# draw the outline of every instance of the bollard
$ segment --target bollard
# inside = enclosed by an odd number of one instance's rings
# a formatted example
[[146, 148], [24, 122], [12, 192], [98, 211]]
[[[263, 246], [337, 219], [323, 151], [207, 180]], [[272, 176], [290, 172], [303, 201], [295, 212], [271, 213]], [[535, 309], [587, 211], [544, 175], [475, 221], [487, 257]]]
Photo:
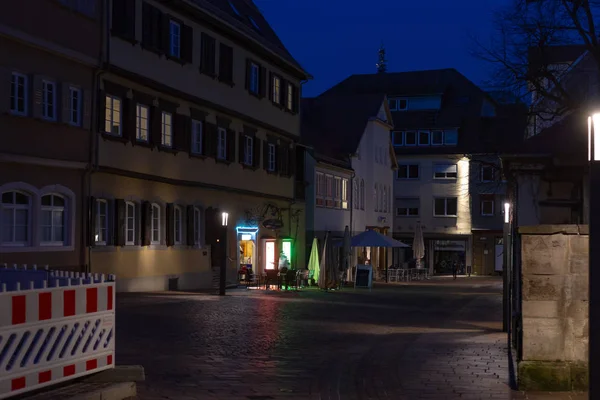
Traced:
[[30, 281], [29, 289], [32, 290], [36, 287], [35, 286], [34, 281]]
[[44, 280], [43, 283], [43, 289], [49, 288], [48, 287], [48, 281]]
[[16, 282], [16, 291], [20, 291], [20, 282]]

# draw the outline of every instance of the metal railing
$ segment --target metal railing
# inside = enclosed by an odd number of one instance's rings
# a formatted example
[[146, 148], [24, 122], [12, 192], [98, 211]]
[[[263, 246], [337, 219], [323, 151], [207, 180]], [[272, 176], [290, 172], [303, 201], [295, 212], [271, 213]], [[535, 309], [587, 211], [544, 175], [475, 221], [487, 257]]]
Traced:
[[17, 268], [14, 264], [12, 268], [0, 266], [0, 399], [6, 398], [108, 369], [114, 368], [115, 318], [115, 276], [109, 276], [60, 271]]

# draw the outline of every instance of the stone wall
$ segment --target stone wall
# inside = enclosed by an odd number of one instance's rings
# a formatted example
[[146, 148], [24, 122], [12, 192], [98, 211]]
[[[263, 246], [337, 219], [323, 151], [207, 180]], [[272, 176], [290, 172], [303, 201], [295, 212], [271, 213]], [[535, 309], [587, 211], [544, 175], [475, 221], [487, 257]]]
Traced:
[[539, 225], [518, 228], [521, 238], [523, 350], [518, 370], [519, 388], [525, 390], [579, 390], [587, 388], [588, 334], [588, 227], [579, 225]]

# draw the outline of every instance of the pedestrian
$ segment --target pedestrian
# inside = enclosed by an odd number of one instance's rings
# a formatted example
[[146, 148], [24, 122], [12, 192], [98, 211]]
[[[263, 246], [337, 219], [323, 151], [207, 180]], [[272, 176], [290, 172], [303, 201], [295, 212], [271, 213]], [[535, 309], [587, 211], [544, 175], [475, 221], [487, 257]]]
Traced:
[[457, 261], [454, 261], [452, 265], [453, 277], [454, 281], [455, 280], [457, 279], [458, 265]]

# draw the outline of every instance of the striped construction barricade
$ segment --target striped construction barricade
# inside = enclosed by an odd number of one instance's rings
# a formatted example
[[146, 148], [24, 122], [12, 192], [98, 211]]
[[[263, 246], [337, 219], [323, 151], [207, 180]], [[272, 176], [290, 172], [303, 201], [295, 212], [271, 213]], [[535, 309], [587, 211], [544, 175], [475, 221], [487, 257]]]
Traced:
[[7, 291], [5, 282], [1, 284], [0, 301], [0, 399], [6, 398], [104, 370], [114, 368], [115, 318], [115, 280], [104, 281], [104, 276], [82, 274], [77, 278], [58, 276], [52, 271], [48, 280], [42, 283], [44, 287], [36, 289], [33, 280], [27, 290], [20, 290], [20, 283], [16, 285], [17, 290]]

